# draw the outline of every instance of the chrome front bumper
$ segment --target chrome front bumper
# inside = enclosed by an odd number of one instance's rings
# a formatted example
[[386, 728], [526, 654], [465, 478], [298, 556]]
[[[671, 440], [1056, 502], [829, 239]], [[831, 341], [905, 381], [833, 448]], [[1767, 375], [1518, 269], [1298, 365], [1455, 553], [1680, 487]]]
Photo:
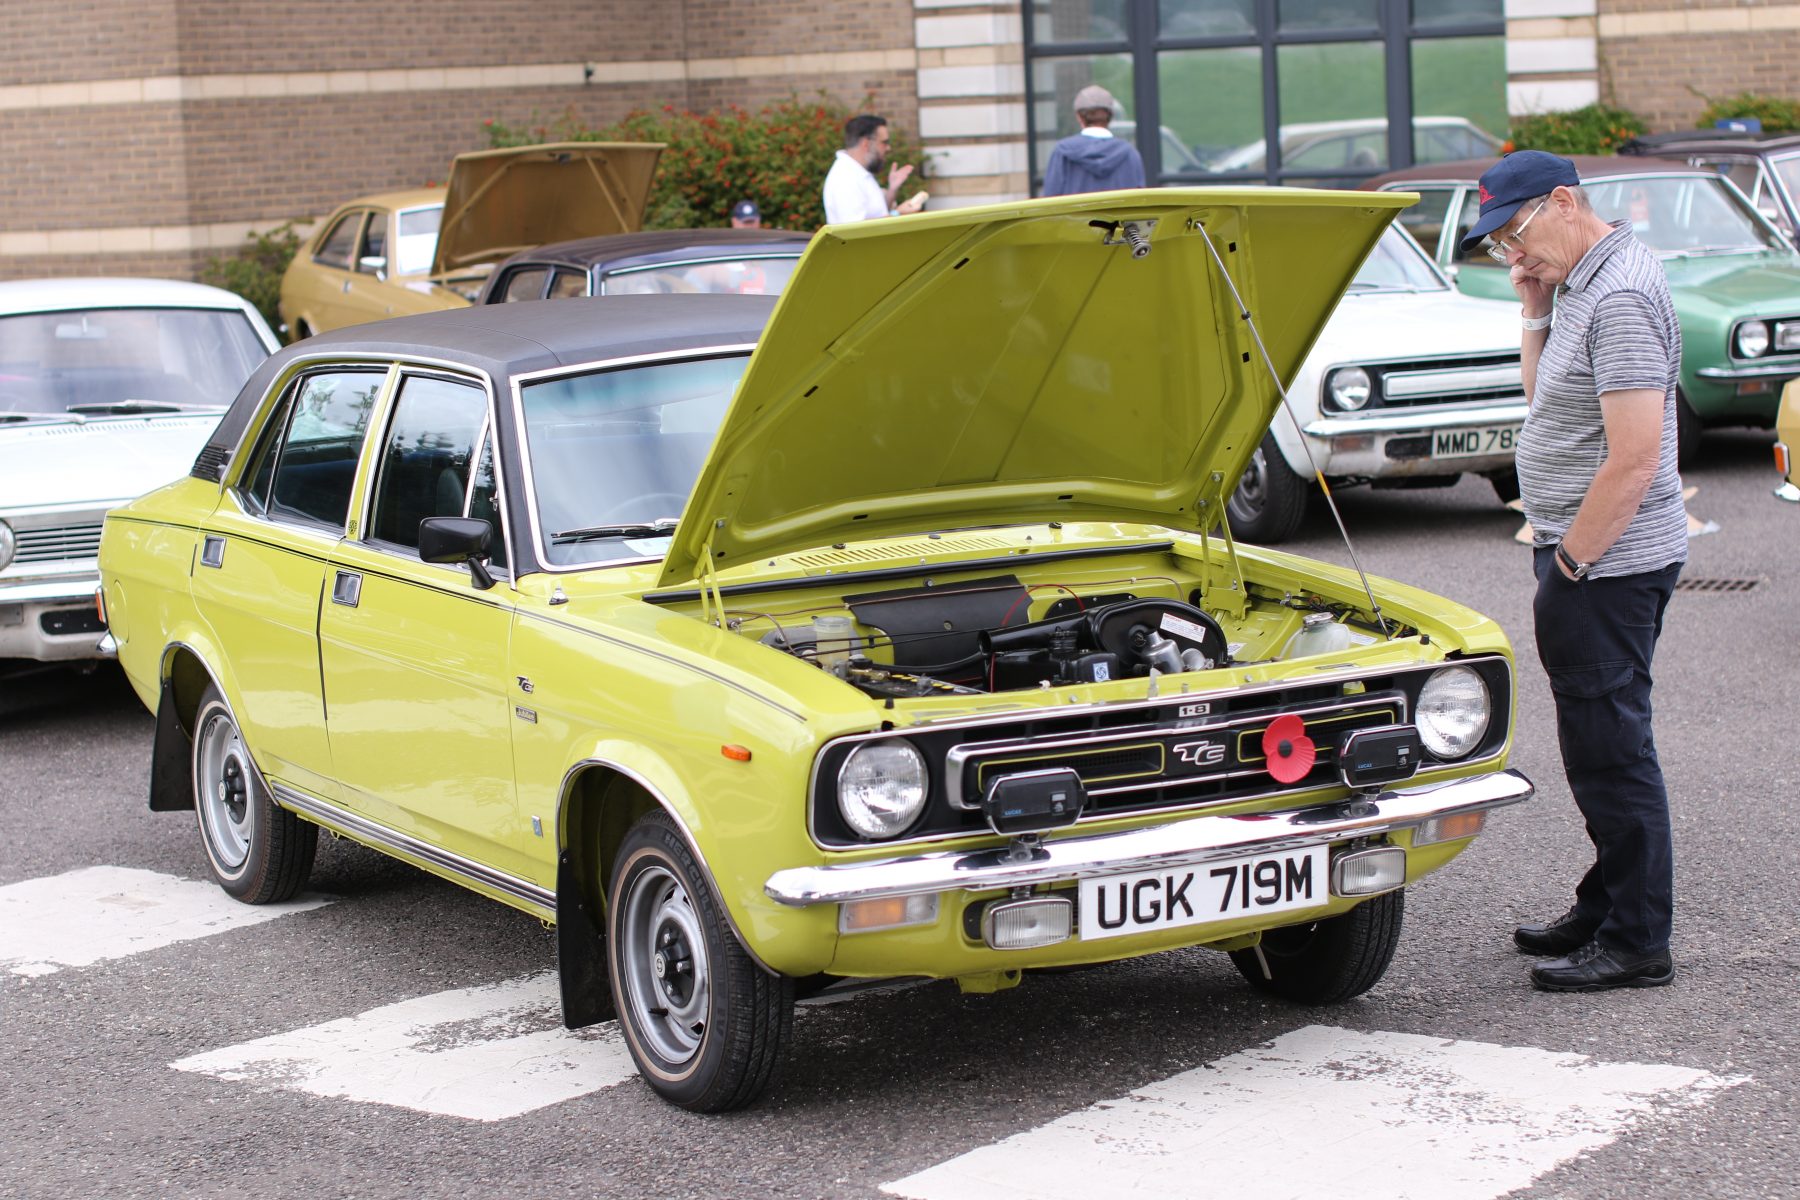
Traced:
[[1521, 396], [1518, 400], [1466, 408], [1446, 409], [1426, 407], [1386, 409], [1377, 409], [1364, 415], [1351, 415], [1317, 418], [1304, 426], [1304, 432], [1312, 437], [1330, 438], [1360, 434], [1424, 433], [1444, 429], [1513, 424], [1522, 424], [1529, 410], [1527, 404]]
[[1535, 788], [1520, 772], [1509, 770], [1441, 783], [1381, 792], [1373, 797], [1284, 813], [1237, 816], [1200, 816], [1119, 833], [1068, 837], [1047, 841], [1025, 860], [1013, 860], [1005, 849], [939, 852], [895, 859], [781, 870], [768, 877], [764, 893], [780, 903], [799, 906], [961, 890], [970, 892], [1034, 886], [1144, 870], [1187, 867], [1251, 853], [1268, 853], [1415, 828], [1433, 817], [1498, 808], [1528, 800]]
[[0, 584], [0, 659], [20, 659], [47, 662], [73, 661], [105, 656], [96, 653], [95, 643], [100, 634], [92, 631], [57, 634], [46, 633], [39, 623], [44, 614], [71, 609], [92, 610], [94, 603], [94, 592], [99, 581], [97, 573]]

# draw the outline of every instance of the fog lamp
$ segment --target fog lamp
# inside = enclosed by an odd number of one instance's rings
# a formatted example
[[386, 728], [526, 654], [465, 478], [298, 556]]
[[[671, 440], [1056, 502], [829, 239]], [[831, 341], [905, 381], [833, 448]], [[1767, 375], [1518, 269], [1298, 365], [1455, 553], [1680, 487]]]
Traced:
[[1485, 812], [1473, 811], [1436, 816], [1428, 819], [1416, 829], [1413, 840], [1414, 847], [1463, 839], [1475, 836], [1481, 832], [1485, 824]]
[[998, 902], [989, 906], [982, 915], [985, 944], [994, 949], [1028, 949], [1052, 945], [1066, 940], [1072, 935], [1074, 907], [1069, 899], [1062, 897], [1035, 897], [1019, 900]]
[[1085, 804], [1085, 792], [1079, 775], [1073, 769], [1047, 769], [1000, 776], [990, 784], [982, 801], [982, 810], [994, 832], [1009, 836], [1037, 833], [1074, 824], [1079, 819]]
[[1394, 846], [1381, 846], [1340, 854], [1333, 860], [1331, 868], [1331, 890], [1335, 896], [1366, 896], [1394, 890], [1405, 884], [1405, 850]]
[[933, 923], [937, 919], [939, 904], [936, 893], [878, 898], [845, 902], [840, 906], [839, 931], [847, 934]]

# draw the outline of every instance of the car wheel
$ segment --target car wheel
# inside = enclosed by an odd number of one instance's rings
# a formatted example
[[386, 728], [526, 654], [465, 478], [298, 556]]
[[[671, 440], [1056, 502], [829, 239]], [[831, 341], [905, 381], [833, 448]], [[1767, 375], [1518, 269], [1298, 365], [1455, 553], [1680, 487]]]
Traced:
[[292, 898], [306, 884], [315, 858], [318, 828], [274, 804], [252, 761], [238, 725], [216, 687], [209, 687], [202, 698], [195, 723], [192, 772], [199, 829], [212, 875], [227, 893], [251, 905], [273, 903]]
[[1255, 988], [1287, 1000], [1310, 1005], [1335, 1004], [1368, 991], [1384, 976], [1399, 942], [1404, 908], [1403, 891], [1397, 890], [1371, 898], [1342, 915], [1265, 932], [1258, 946], [1231, 952], [1232, 962]]
[[1678, 467], [1685, 468], [1692, 466], [1698, 459], [1703, 431], [1703, 424], [1682, 393], [1677, 390], [1676, 409]]
[[1515, 469], [1510, 468], [1487, 477], [1497, 497], [1502, 504], [1509, 504], [1519, 499], [1521, 495], [1519, 482]]
[[1286, 540], [1296, 533], [1304, 517], [1308, 495], [1308, 483], [1288, 467], [1272, 435], [1267, 433], [1254, 453], [1227, 505], [1227, 513], [1234, 537], [1262, 544], [1272, 544]]
[[619, 1022], [640, 1073], [653, 1090], [675, 1105], [697, 1112], [718, 1112], [744, 1107], [759, 1097], [775, 1080], [791, 1029], [794, 1001], [794, 980], [764, 971], [738, 942], [704, 873], [670, 819], [659, 811], [643, 816], [628, 832], [618, 853], [608, 898], [608, 967]]

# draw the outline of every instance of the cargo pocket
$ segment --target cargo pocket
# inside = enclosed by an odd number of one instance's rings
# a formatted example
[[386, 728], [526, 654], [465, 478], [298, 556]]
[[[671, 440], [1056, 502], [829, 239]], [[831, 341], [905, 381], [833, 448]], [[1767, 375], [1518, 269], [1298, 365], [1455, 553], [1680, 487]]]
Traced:
[[1641, 721], [1634, 710], [1634, 667], [1626, 660], [1573, 667], [1559, 667], [1548, 672], [1556, 701], [1558, 732], [1565, 768], [1576, 772], [1620, 765], [1642, 756], [1649, 734], [1647, 712]]

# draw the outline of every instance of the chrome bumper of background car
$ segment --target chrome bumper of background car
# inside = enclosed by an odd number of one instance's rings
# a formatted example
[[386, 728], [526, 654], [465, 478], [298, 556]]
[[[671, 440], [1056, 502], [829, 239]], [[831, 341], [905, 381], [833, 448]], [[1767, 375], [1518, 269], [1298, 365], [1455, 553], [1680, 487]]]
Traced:
[[1705, 367], [1697, 369], [1696, 374], [1702, 378], [1731, 380], [1763, 378], [1800, 377], [1800, 362], [1790, 361], [1782, 363], [1721, 367]]
[[1325, 438], [1370, 433], [1418, 433], [1441, 429], [1523, 423], [1529, 406], [1521, 399], [1512, 402], [1449, 410], [1428, 408], [1392, 410], [1376, 410], [1366, 415], [1321, 417], [1307, 424], [1303, 430], [1310, 436]]
[[1535, 788], [1521, 772], [1509, 770], [1436, 784], [1386, 791], [1372, 797], [1284, 813], [1198, 817], [1114, 834], [1068, 837], [1046, 842], [1022, 862], [1009, 857], [1006, 849], [933, 853], [903, 858], [840, 865], [793, 868], [776, 872], [765, 882], [765, 894], [783, 904], [800, 906], [939, 892], [1009, 889], [1142, 870], [1183, 867], [1250, 853], [1272, 852], [1413, 828], [1433, 817], [1502, 807], [1529, 799]]
[[76, 576], [67, 576], [29, 582], [10, 583], [0, 579], [0, 604], [92, 604], [95, 588], [99, 581], [98, 572], [91, 569], [86, 573]]

